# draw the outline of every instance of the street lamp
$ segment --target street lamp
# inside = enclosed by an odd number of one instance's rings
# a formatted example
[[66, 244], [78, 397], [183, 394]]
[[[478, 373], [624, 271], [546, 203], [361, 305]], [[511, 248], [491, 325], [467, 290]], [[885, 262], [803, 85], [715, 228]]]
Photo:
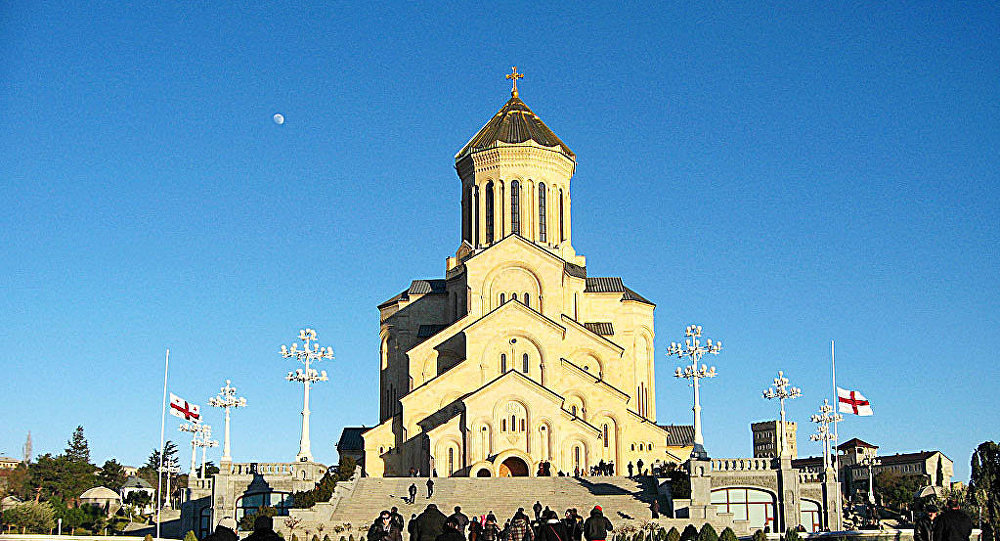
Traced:
[[787, 445], [787, 435], [785, 417], [785, 399], [793, 399], [802, 396], [802, 392], [798, 387], [788, 387], [789, 380], [783, 376], [783, 372], [779, 370], [778, 375], [773, 381], [773, 385], [763, 392], [763, 398], [771, 400], [777, 398], [780, 403], [780, 427], [778, 457], [786, 456], [788, 452]]
[[667, 356], [675, 356], [682, 359], [689, 358], [692, 364], [682, 368], [678, 367], [675, 372], [674, 377], [693, 380], [694, 402], [693, 408], [694, 418], [694, 443], [691, 458], [698, 460], [707, 460], [709, 454], [705, 451], [701, 425], [701, 409], [699, 397], [699, 380], [703, 378], [711, 378], [717, 375], [715, 366], [708, 368], [704, 365], [699, 366], [699, 362], [706, 353], [716, 355], [722, 350], [721, 341], [714, 342], [708, 338], [704, 346], [700, 340], [702, 332], [702, 326], [690, 325], [685, 330], [685, 344], [672, 342], [667, 352]]
[[298, 343], [293, 343], [289, 349], [286, 345], [281, 345], [281, 355], [285, 358], [293, 358], [304, 364], [305, 368], [289, 371], [286, 377], [287, 381], [298, 382], [302, 383], [304, 387], [301, 434], [299, 451], [295, 459], [300, 462], [312, 462], [309, 433], [309, 393], [312, 382], [328, 381], [326, 370], [318, 371], [310, 367], [310, 363], [334, 358], [332, 347], [319, 347], [318, 343], [314, 343], [317, 335], [315, 330], [308, 328], [299, 331], [298, 339], [304, 342], [303, 349], [298, 349]]
[[166, 478], [166, 496], [163, 508], [168, 509], [172, 509], [170, 481], [171, 483], [171, 475], [179, 473], [181, 469], [171, 460], [158, 469], [161, 475], [165, 474]]
[[[823, 452], [823, 467], [825, 471], [831, 467], [830, 455], [836, 436], [834, 432], [830, 430], [830, 424], [842, 421], [843, 417], [838, 413], [834, 414], [834, 407], [830, 405], [828, 399], [824, 399], [823, 405], [819, 408], [819, 414], [813, 414], [810, 421], [817, 424], [817, 432], [809, 436], [811, 441], [818, 441], [822, 442]], [[839, 472], [834, 472], [836, 477]]]
[[206, 454], [207, 448], [213, 448], [218, 446], [218, 441], [210, 439], [212, 431], [210, 425], [203, 425], [203, 429], [201, 433], [201, 438], [199, 438], [197, 445], [202, 448], [202, 459], [200, 475], [203, 479], [205, 478], [206, 458]]
[[202, 429], [200, 424], [196, 422], [184, 423], [179, 426], [179, 431], [192, 433], [191, 448], [191, 458], [189, 476], [193, 478], [195, 475], [196, 461], [196, 453], [198, 437]]
[[220, 392], [217, 396], [209, 398], [208, 402], [210, 406], [223, 408], [225, 410], [224, 441], [223, 453], [219, 464], [231, 463], [230, 442], [230, 409], [236, 408], [246, 407], [247, 403], [246, 399], [242, 397], [236, 398], [237, 389], [231, 386], [231, 382], [227, 378], [225, 387], [220, 388]]
[[873, 457], [864, 457], [859, 463], [863, 466], [867, 467], [868, 473], [868, 498], [871, 504], [875, 505], [874, 488], [874, 479], [873, 470], [874, 466], [880, 466], [882, 463], [880, 459]]

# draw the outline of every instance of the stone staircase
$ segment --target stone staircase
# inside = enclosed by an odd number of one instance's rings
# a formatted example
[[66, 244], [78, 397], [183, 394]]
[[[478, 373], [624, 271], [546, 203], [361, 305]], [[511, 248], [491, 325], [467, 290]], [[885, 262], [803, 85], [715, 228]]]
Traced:
[[[426, 478], [360, 478], [352, 494], [339, 501], [327, 522], [334, 524], [348, 523], [355, 527], [371, 524], [380, 510], [396, 506], [408, 521], [411, 514], [420, 514], [428, 503], [434, 503], [447, 515], [451, 514], [454, 507], [459, 504], [467, 516], [480, 515], [493, 511], [501, 524], [521, 507], [532, 517], [531, 507], [536, 500], [556, 511], [561, 519], [566, 508], [576, 507], [585, 518], [594, 505], [600, 505], [609, 519], [616, 524], [632, 521], [647, 521], [650, 516], [649, 505], [656, 496], [655, 482], [650, 478], [635, 480], [619, 476], [574, 478], [566, 477], [466, 478], [435, 478], [433, 498], [427, 499]], [[404, 503], [410, 483], [415, 483], [418, 489], [415, 505]]]

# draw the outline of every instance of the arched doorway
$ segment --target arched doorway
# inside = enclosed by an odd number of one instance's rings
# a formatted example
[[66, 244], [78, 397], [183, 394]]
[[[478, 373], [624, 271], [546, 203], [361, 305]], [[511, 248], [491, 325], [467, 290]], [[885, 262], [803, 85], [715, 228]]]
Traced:
[[499, 477], [525, 477], [529, 475], [529, 469], [525, 461], [520, 458], [512, 456], [502, 462], [499, 469]]
[[491, 477], [491, 473], [490, 470], [486, 468], [482, 468], [477, 472], [476, 477], [484, 478]]

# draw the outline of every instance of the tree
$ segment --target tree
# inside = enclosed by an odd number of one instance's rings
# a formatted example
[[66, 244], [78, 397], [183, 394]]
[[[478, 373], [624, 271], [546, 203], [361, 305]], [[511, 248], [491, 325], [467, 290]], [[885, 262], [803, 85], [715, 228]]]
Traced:
[[698, 536], [699, 532], [693, 524], [688, 524], [684, 529], [681, 534], [680, 539], [682, 541], [694, 541]]
[[[145, 465], [137, 470], [137, 475], [147, 481], [154, 487], [158, 486], [158, 474], [160, 466], [160, 450], [154, 448], [151, 453]], [[177, 452], [177, 445], [168, 439], [164, 444], [163, 459], [163, 467], [174, 467], [178, 466]], [[175, 474], [170, 474], [170, 482], [172, 492], [178, 485], [177, 481], [179, 477]], [[161, 498], [161, 502], [168, 496], [164, 493]], [[166, 480], [164, 476], [164, 491]]]
[[4, 522], [12, 525], [21, 529], [22, 534], [27, 532], [47, 534], [55, 527], [54, 513], [52, 507], [46, 502], [37, 503], [33, 502], [25, 502], [14, 507], [5, 512], [3, 516]]
[[239, 530], [247, 531], [252, 530], [254, 522], [256, 516], [266, 516], [273, 517], [277, 515], [277, 509], [270, 506], [261, 506], [252, 512], [248, 512], [240, 519], [238, 526]]
[[676, 527], [671, 527], [671, 529], [667, 532], [666, 541], [680, 541], [681, 537]]
[[790, 528], [787, 528], [785, 534], [783, 538], [784, 541], [802, 541], [798, 531], [793, 527]]
[[764, 532], [763, 530], [759, 529], [753, 533], [751, 541], [767, 541], [767, 536]]
[[68, 445], [64, 452], [64, 454], [69, 460], [89, 464], [90, 460], [90, 453], [89, 444], [84, 435], [84, 428], [80, 424], [75, 430], [70, 440], [67, 441]]
[[722, 532], [719, 537], [719, 541], [738, 541], [738, 539], [734, 532], [730, 527], [726, 527]]
[[991, 441], [987, 441], [980, 444], [973, 454], [971, 461], [972, 472], [968, 491], [971, 493], [972, 499], [986, 510], [986, 519], [995, 533], [1000, 525], [1000, 445]]
[[343, 457], [338, 466], [338, 480], [343, 481], [349, 480], [354, 474], [357, 465], [355, 459], [351, 457]]
[[669, 463], [666, 467], [666, 471], [670, 481], [671, 497], [675, 499], [687, 499], [691, 497], [691, 492], [690, 477], [687, 471], [674, 463]]
[[206, 461], [205, 464], [205, 477], [209, 478], [219, 473], [221, 469], [215, 465], [213, 461]]
[[124, 467], [114, 459], [108, 459], [100, 469], [98, 475], [98, 479], [101, 485], [116, 491], [120, 490], [121, 486], [125, 483], [126, 477]]
[[884, 507], [900, 512], [909, 510], [915, 495], [920, 489], [928, 484], [925, 475], [904, 475], [892, 470], [887, 470], [877, 474], [875, 480], [875, 494], [879, 499]]
[[697, 541], [719, 541], [718, 535], [714, 528], [708, 523], [705, 523], [702, 528], [697, 537]]
[[312, 490], [295, 492], [292, 496], [292, 508], [309, 508], [320, 502], [328, 502], [332, 496], [337, 483], [338, 477], [328, 471], [315, 486]]

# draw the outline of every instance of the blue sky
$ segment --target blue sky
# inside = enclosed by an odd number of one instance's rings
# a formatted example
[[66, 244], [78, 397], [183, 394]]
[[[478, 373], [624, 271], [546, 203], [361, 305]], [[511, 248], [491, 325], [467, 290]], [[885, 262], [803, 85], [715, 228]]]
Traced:
[[[657, 404], [660, 423], [690, 423], [690, 389], [670, 375], [677, 364], [663, 354], [692, 321], [727, 346], [702, 394], [707, 448], [716, 457], [751, 453], [749, 423], [777, 415], [760, 393], [781, 368], [806, 395], [788, 405], [789, 418], [804, 424], [830, 391], [829, 343], [836, 339], [840, 385], [862, 390], [873, 402], [876, 416], [844, 422], [840, 434], [882, 445], [882, 454], [939, 448], [956, 461], [957, 479], [968, 479], [970, 453], [979, 442], [996, 438], [1000, 295], [1000, 158], [1000, 10], [995, 3], [775, 4], [535, 3], [272, 3], [257, 7], [163, 2], [8, 2], [0, 10], [0, 227], [0, 394], [3, 398], [0, 453], [17, 455], [29, 429], [38, 453], [60, 451], [76, 425], [84, 424], [96, 458], [139, 464], [158, 443], [163, 354], [171, 348], [171, 391], [202, 403], [230, 377], [251, 405], [232, 416], [235, 460], [291, 460], [297, 450], [301, 388], [282, 379], [292, 365], [277, 354], [306, 325], [339, 357], [325, 366], [332, 378], [313, 393], [313, 451], [319, 461], [334, 462], [341, 427], [377, 421], [377, 305], [417, 278], [440, 277], [460, 240], [459, 185], [451, 157], [507, 100], [509, 66], [520, 66], [522, 98], [580, 157], [573, 186], [574, 246], [588, 257], [589, 274], [622, 276], [628, 285], [657, 303]], [[800, 452], [817, 453], [807, 426], [800, 428]], [[213, 410], [206, 417], [221, 433], [221, 413]], [[169, 421], [168, 438], [184, 439]]]

